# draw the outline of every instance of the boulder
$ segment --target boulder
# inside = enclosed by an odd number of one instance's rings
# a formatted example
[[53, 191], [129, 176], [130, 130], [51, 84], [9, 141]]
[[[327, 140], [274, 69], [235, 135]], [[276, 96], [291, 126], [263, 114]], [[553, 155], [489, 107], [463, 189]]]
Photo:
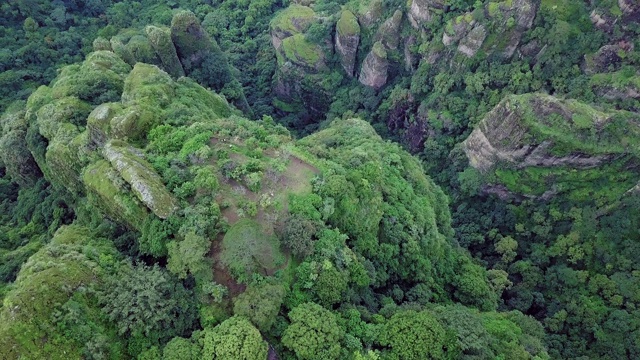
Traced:
[[151, 44], [162, 62], [165, 71], [175, 78], [178, 78], [185, 75], [183, 68], [174, 45], [171, 38], [171, 33], [169, 29], [156, 27], [157, 26], [147, 26], [145, 30]]
[[487, 35], [484, 25], [476, 25], [460, 42], [458, 47], [458, 51], [470, 58], [475, 56], [478, 51], [481, 47]]
[[398, 48], [399, 43], [401, 39], [400, 32], [401, 23], [403, 18], [403, 14], [400, 10], [396, 10], [393, 15], [393, 16], [386, 20], [379, 28], [374, 37], [374, 41], [381, 41], [384, 46], [389, 49], [394, 50]]
[[139, 201], [127, 188], [127, 184], [109, 162], [100, 160], [87, 167], [83, 173], [82, 179], [90, 202], [104, 212], [106, 216], [119, 223], [124, 225], [129, 228], [140, 231], [143, 223], [148, 214], [146, 206]]
[[102, 153], [104, 158], [110, 162], [112, 166], [130, 186], [132, 191], [138, 198], [145, 205], [157, 216], [162, 219], [166, 219], [178, 209], [178, 203], [169, 191], [165, 187], [159, 175], [154, 171], [152, 166], [143, 158], [142, 151], [134, 148], [121, 141], [115, 140], [111, 140], [105, 144]]
[[349, 77], [353, 77], [356, 62], [356, 58], [360, 37], [360, 27], [357, 19], [354, 14], [347, 10], [344, 10], [336, 25], [335, 47], [341, 61], [341, 65]]
[[0, 138], [0, 163], [2, 163], [12, 180], [21, 186], [27, 187], [33, 185], [42, 175], [40, 170], [31, 153], [27, 147], [25, 139], [26, 133], [26, 129], [15, 129], [4, 133]]
[[360, 83], [373, 88], [377, 90], [381, 88], [386, 84], [388, 77], [388, 70], [389, 62], [387, 58], [387, 53], [384, 46], [381, 42], [376, 42], [364, 61], [359, 78]]
[[272, 42], [275, 49], [278, 50], [283, 40], [288, 37], [305, 32], [313, 23], [317, 21], [314, 11], [309, 7], [296, 4], [292, 4], [287, 8], [278, 13], [270, 22], [270, 26]]

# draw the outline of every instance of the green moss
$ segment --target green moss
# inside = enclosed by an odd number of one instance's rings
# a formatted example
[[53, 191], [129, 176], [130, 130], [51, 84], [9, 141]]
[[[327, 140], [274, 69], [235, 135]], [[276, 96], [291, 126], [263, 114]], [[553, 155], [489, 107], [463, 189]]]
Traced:
[[49, 180], [65, 188], [71, 192], [77, 194], [83, 192], [83, 187], [80, 179], [83, 166], [87, 164], [79, 158], [79, 152], [83, 145], [83, 137], [72, 124], [66, 123], [61, 126], [57, 136], [54, 141], [50, 142], [46, 154], [46, 163], [50, 171]]
[[288, 35], [292, 35], [306, 31], [315, 19], [315, 13], [311, 8], [296, 4], [292, 4], [284, 10], [278, 13], [271, 21], [270, 25], [273, 30], [288, 33]]
[[65, 97], [42, 106], [37, 113], [37, 120], [39, 127], [40, 134], [51, 141], [55, 138], [59, 128], [62, 124], [69, 123], [75, 126], [84, 126], [86, 123], [86, 119], [92, 109], [90, 105], [82, 101], [75, 97]]
[[126, 187], [126, 183], [118, 173], [111, 166], [108, 161], [98, 161], [85, 169], [82, 178], [85, 185], [90, 202], [99, 209], [101, 209], [107, 216], [132, 229], [141, 230], [141, 227], [148, 214], [147, 209]]
[[180, 11], [173, 16], [171, 23], [171, 38], [176, 48], [181, 59], [188, 59], [199, 53], [207, 52], [211, 50], [213, 44], [211, 39], [206, 31], [201, 25], [196, 15], [190, 11]]
[[111, 162], [112, 166], [118, 171], [120, 175], [130, 186], [132, 191], [138, 198], [143, 203], [156, 215], [162, 219], [166, 219], [169, 216], [176, 210], [178, 206], [177, 202], [171, 194], [165, 187], [159, 175], [155, 172], [153, 168], [142, 156], [142, 152], [120, 141], [114, 140], [110, 140], [105, 146], [103, 150], [104, 157]]
[[171, 75], [176, 78], [184, 76], [184, 71], [178, 57], [176, 49], [171, 38], [171, 34], [169, 29], [152, 26], [147, 26], [145, 29], [146, 33], [151, 44], [154, 48], [158, 56], [161, 60], [164, 68]]
[[318, 46], [307, 41], [303, 34], [298, 34], [284, 39], [282, 44], [286, 58], [291, 61], [300, 65], [311, 67], [315, 67], [318, 62], [322, 57], [322, 51]]
[[[555, 143], [553, 151], [560, 153], [572, 152], [592, 155], [607, 154], [622, 154], [630, 152], [636, 155], [640, 155], [640, 129], [632, 125], [634, 117], [633, 113], [622, 111], [605, 112], [587, 104], [574, 100], [559, 100], [550, 96], [539, 94], [509, 96], [507, 100], [518, 104], [518, 108], [522, 113], [522, 118], [529, 129], [530, 135], [535, 137], [538, 143], [548, 139]], [[545, 116], [541, 116], [540, 111], [545, 108], [558, 109]], [[578, 119], [577, 124], [572, 118]], [[564, 114], [569, 114], [568, 119]]]
[[142, 63], [137, 63], [124, 82], [124, 87], [122, 95], [122, 100], [125, 105], [134, 104], [145, 104], [156, 111], [170, 104], [175, 96], [174, 83], [170, 76], [156, 66]]
[[387, 57], [387, 52], [384, 46], [381, 42], [377, 42], [373, 45], [372, 50], [372, 52], [379, 58], [386, 59]]
[[341, 12], [341, 16], [336, 25], [338, 35], [343, 36], [356, 36], [360, 34], [360, 27], [357, 19], [353, 13], [347, 10]]
[[[0, 349], [0, 359], [57, 359], [82, 358], [82, 351], [85, 344], [68, 336], [69, 331], [60, 331], [55, 320], [55, 314], [62, 310], [64, 304], [76, 294], [100, 281], [101, 273], [99, 265], [83, 253], [93, 244], [89, 232], [85, 229], [75, 226], [64, 226], [57, 231], [50, 243], [33, 255], [23, 266], [11, 290], [5, 298], [0, 315], [0, 341], [3, 345]], [[116, 252], [110, 243], [103, 242], [100, 249], [105, 255]], [[88, 318], [76, 317], [76, 321], [88, 321]], [[97, 318], [89, 320], [95, 323]], [[92, 312], [88, 307], [86, 313]], [[100, 315], [99, 309], [94, 313]]]
[[126, 45], [126, 49], [132, 54], [136, 62], [141, 62], [149, 64], [159, 65], [162, 63], [157, 56], [155, 51], [152, 45], [147, 37], [142, 35], [137, 35], [132, 37]]

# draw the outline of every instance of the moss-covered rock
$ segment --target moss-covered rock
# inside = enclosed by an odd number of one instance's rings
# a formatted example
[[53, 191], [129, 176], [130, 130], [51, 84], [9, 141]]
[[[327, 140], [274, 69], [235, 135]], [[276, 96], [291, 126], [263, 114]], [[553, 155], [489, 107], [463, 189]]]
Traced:
[[127, 184], [113, 167], [107, 161], [101, 160], [92, 164], [85, 168], [82, 178], [90, 203], [102, 211], [106, 216], [131, 229], [140, 230], [144, 221], [148, 215], [148, 211], [145, 205], [140, 202], [130, 191]]
[[376, 23], [382, 20], [384, 13], [384, 5], [382, 0], [372, 0], [367, 2], [364, 1], [359, 3], [360, 4], [357, 15], [361, 25], [367, 28], [371, 28]]
[[[81, 323], [92, 323], [91, 327], [87, 326], [88, 330], [95, 331], [94, 335], [106, 336], [104, 325], [100, 324], [99, 309], [94, 302], [85, 302], [86, 290], [103, 280], [104, 272], [96, 260], [89, 255], [92, 251], [97, 253], [95, 245], [100, 247], [100, 254], [106, 257], [116, 256], [117, 251], [108, 240], [94, 240], [87, 229], [73, 225], [61, 227], [48, 244], [32, 256], [22, 267], [11, 289], [5, 297], [0, 313], [0, 359], [59, 359], [82, 358], [85, 344], [69, 336], [69, 332], [60, 332], [56, 317], [65, 313], [64, 306], [75, 294], [74, 308], [79, 311], [74, 315], [74, 321]], [[118, 338], [113, 337], [114, 345]]]
[[177, 202], [165, 187], [159, 175], [154, 171], [152, 166], [143, 158], [143, 152], [117, 140], [111, 140], [105, 146], [102, 152], [105, 159], [109, 160], [114, 169], [116, 169], [120, 175], [130, 186], [132, 191], [138, 198], [143, 203], [156, 215], [161, 219], [165, 219], [173, 213], [178, 207]]
[[400, 29], [403, 17], [402, 11], [396, 10], [393, 15], [384, 22], [378, 29], [374, 37], [374, 41], [379, 41], [387, 48], [393, 50], [397, 49], [401, 38], [400, 33]]
[[[611, 200], [630, 189], [638, 179], [634, 169], [640, 154], [640, 130], [635, 126], [633, 113], [622, 111], [604, 111], [574, 100], [563, 100], [544, 94], [510, 95], [488, 113], [464, 142], [463, 147], [471, 166], [495, 181], [506, 186], [515, 193], [538, 196], [551, 196], [558, 192], [580, 189], [585, 187], [595, 191], [598, 178], [616, 177], [616, 186], [610, 186], [601, 197]], [[581, 177], [595, 182], [574, 182]]]
[[169, 29], [156, 27], [157, 26], [147, 26], [145, 30], [148, 38], [151, 44], [154, 48], [158, 56], [161, 60], [164, 68], [171, 76], [177, 78], [185, 75], [183, 68], [174, 45], [171, 38], [171, 33]]
[[[286, 38], [293, 35], [303, 33], [316, 21], [315, 12], [309, 7], [296, 4], [293, 4], [280, 12], [271, 20], [270, 24], [272, 39], [277, 39], [277, 41], [281, 41]], [[274, 42], [274, 47], [279, 49], [279, 45]]]
[[84, 62], [80, 65], [71, 65], [62, 69], [59, 75], [50, 86], [52, 89], [52, 98], [60, 98], [70, 96], [75, 96], [82, 100], [96, 105], [109, 101], [117, 101], [123, 88], [124, 78], [132, 68], [117, 55], [108, 51], [100, 51], [89, 54]]
[[11, 179], [21, 186], [29, 186], [34, 184], [38, 178], [42, 176], [37, 164], [27, 146], [26, 139], [28, 125], [25, 117], [24, 102], [17, 102], [10, 107], [0, 118], [0, 163], [6, 170]]
[[285, 61], [289, 61], [297, 65], [305, 68], [319, 70], [325, 67], [324, 60], [324, 56], [322, 51], [318, 46], [307, 41], [303, 34], [297, 34], [293, 36], [285, 38], [282, 43], [282, 48]]
[[122, 110], [122, 106], [118, 103], [105, 103], [95, 108], [89, 115], [87, 119], [87, 128], [89, 139], [89, 144], [94, 148], [103, 146], [111, 135], [111, 121], [115, 116], [118, 113]]
[[458, 51], [470, 58], [475, 56], [478, 51], [481, 47], [487, 35], [484, 25], [476, 25], [460, 42], [458, 46]]
[[171, 102], [175, 95], [174, 82], [168, 74], [156, 66], [142, 63], [138, 63], [128, 75], [125, 80], [124, 87], [122, 94], [122, 100], [123, 104], [128, 105], [138, 104], [139, 105], [147, 105], [156, 109], [161, 109], [167, 106]]
[[85, 139], [75, 126], [69, 123], [65, 123], [60, 126], [57, 136], [49, 143], [45, 157], [47, 166], [49, 170], [49, 180], [67, 189], [72, 193], [78, 194], [84, 191], [81, 179], [82, 170], [86, 163], [79, 154], [85, 144]]
[[110, 44], [113, 52], [121, 58], [125, 62], [131, 66], [135, 66], [136, 60], [134, 56], [131, 52], [123, 43], [119, 38], [115, 37], [110, 39]]
[[102, 37], [97, 37], [93, 42], [93, 50], [96, 51], [112, 51], [111, 44], [108, 40]]
[[360, 83], [375, 89], [380, 89], [386, 84], [388, 77], [388, 71], [389, 63], [386, 50], [384, 46], [381, 42], [376, 42], [367, 56], [364, 61], [359, 78]]
[[[180, 59], [186, 70], [193, 66], [198, 66], [212, 48], [212, 40], [207, 32], [201, 25], [195, 14], [189, 11], [180, 11], [174, 15], [171, 24], [171, 38], [175, 46]], [[187, 64], [193, 64], [188, 67]]]
[[355, 66], [358, 46], [360, 41], [360, 26], [357, 19], [353, 13], [345, 9], [341, 14], [340, 18], [336, 24], [335, 48], [340, 58], [342, 66], [348, 76], [353, 77]]
[[86, 125], [86, 120], [88, 115], [92, 109], [91, 105], [85, 102], [80, 100], [76, 97], [66, 97], [54, 101], [41, 107], [37, 113], [37, 121], [41, 135], [51, 141], [55, 138], [59, 128], [62, 124], [69, 123], [78, 126], [82, 126]]
[[155, 50], [150, 41], [146, 36], [140, 34], [134, 36], [130, 38], [126, 45], [127, 50], [131, 53], [136, 62], [140, 62], [157, 65], [161, 65], [162, 63], [158, 57]]

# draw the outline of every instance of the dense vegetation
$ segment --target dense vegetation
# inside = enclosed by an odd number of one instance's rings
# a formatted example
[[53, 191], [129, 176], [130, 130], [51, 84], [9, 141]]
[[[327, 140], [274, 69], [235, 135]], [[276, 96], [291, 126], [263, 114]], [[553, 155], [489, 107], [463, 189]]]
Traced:
[[640, 7], [632, 1], [462, 0], [238, 1], [65, 1], [13, 0], [0, 5], [0, 269], [0, 358], [67, 359], [351, 359], [627, 359], [640, 357], [640, 200], [639, 63]]

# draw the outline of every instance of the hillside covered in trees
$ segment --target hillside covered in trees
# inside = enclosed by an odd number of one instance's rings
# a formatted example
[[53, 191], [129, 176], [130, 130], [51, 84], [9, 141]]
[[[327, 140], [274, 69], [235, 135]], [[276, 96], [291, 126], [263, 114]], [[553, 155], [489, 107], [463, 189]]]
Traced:
[[640, 357], [640, 56], [640, 5], [628, 0], [560, 1], [536, 0], [477, 1], [465, 0], [354, 0], [66, 1], [13, 0], [0, 4], [0, 238], [0, 359], [632, 359]]

